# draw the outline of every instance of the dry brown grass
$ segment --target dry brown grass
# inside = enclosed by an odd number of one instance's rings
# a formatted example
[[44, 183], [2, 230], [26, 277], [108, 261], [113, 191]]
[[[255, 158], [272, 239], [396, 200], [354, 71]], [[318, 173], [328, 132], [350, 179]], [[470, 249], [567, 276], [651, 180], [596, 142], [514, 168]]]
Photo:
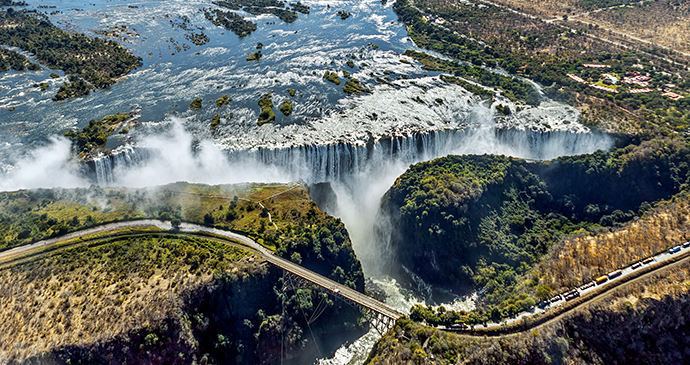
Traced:
[[577, 235], [569, 238], [553, 248], [550, 254], [544, 258], [536, 270], [542, 278], [542, 282], [550, 285], [553, 289], [561, 291], [636, 261], [640, 260], [674, 245], [687, 241], [690, 236], [690, 201], [687, 194], [681, 193], [670, 201], [665, 202], [639, 219], [628, 224], [620, 229], [595, 235]]
[[539, 15], [543, 17], [560, 17], [566, 14], [573, 14], [582, 13], [586, 11], [578, 5], [580, 1], [576, 0], [540, 0], [536, 1], [524, 0], [499, 0], [498, 3], [507, 5], [515, 9], [527, 12], [527, 13]]
[[648, 3], [643, 6], [629, 7], [598, 12], [581, 18], [583, 21], [628, 34], [635, 37], [683, 52], [690, 52], [690, 3], [686, 1], [666, 0], [659, 0]]
[[[587, 14], [591, 9], [587, 9], [581, 6], [581, 0], [541, 0], [537, 1], [521, 0], [497, 0], [498, 3], [544, 18], [561, 18], [565, 15], [580, 15], [576, 19], [608, 29], [623, 33], [631, 36], [685, 53], [690, 52], [690, 3], [676, 0], [657, 0], [638, 5], [621, 8], [611, 8], [603, 11]], [[605, 32], [601, 34], [606, 36]]]
[[[196, 340], [182, 317], [185, 294], [211, 283], [213, 276], [210, 270], [189, 271], [186, 265], [171, 271], [165, 267], [158, 269], [151, 275], [134, 272], [125, 275], [115, 274], [108, 269], [109, 264], [107, 259], [87, 261], [87, 265], [76, 267], [72, 264], [59, 264], [62, 260], [59, 253], [30, 262], [0, 270], [0, 363], [6, 363], [11, 359], [19, 361], [68, 346], [86, 346], [109, 341], [118, 336], [136, 330], [154, 329], [169, 320], [180, 324], [181, 331], [178, 340], [194, 346]], [[240, 276], [258, 269], [258, 265], [241, 259], [228, 270]], [[101, 249], [97, 247], [89, 250]]]

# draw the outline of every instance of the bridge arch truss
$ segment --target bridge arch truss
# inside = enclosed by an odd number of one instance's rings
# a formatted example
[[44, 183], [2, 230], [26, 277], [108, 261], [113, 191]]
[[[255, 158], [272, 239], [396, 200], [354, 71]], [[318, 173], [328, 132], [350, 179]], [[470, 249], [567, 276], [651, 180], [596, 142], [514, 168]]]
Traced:
[[368, 323], [382, 336], [390, 330], [395, 324], [398, 317], [393, 317], [357, 302], [344, 296], [336, 289], [330, 289], [314, 283], [291, 272], [283, 270], [283, 285], [282, 290], [284, 293], [288, 291], [295, 291], [301, 289], [305, 289], [316, 290], [332, 296], [338, 301], [346, 303], [360, 312]]

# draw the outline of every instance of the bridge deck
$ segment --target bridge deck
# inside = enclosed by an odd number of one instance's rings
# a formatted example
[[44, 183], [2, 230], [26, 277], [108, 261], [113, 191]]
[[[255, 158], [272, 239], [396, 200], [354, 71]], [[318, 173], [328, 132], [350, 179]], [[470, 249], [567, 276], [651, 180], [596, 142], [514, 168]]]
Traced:
[[179, 229], [190, 232], [197, 231], [202, 231], [229, 238], [243, 243], [249, 246], [262, 255], [270, 263], [306, 280], [331, 291], [336, 295], [339, 295], [375, 312], [396, 320], [405, 314], [362, 293], [334, 281], [300, 266], [286, 259], [277, 256], [253, 240], [245, 236], [232, 232], [191, 224], [183, 223]]
[[[242, 243], [264, 257], [268, 262], [301, 278], [331, 291], [334, 295], [338, 295], [362, 306], [394, 320], [404, 316], [404, 314], [387, 305], [376, 300], [366, 295], [302, 267], [290, 261], [277, 256], [250, 238], [236, 233], [183, 222], [179, 228], [182, 231], [191, 233], [196, 232], [206, 232]], [[172, 225], [168, 222], [152, 219], [140, 220], [112, 223], [75, 232], [59, 237], [40, 241], [33, 244], [19, 247], [0, 253], [0, 261], [20, 256], [47, 246], [96, 233], [100, 233], [127, 228], [154, 226], [161, 229], [168, 230], [172, 229]]]
[[272, 255], [264, 255], [267, 261], [276, 266], [319, 286], [331, 291], [334, 295], [338, 295], [350, 300], [364, 307], [395, 320], [405, 315], [393, 308], [353, 289], [313, 272], [289, 261], [271, 254]]

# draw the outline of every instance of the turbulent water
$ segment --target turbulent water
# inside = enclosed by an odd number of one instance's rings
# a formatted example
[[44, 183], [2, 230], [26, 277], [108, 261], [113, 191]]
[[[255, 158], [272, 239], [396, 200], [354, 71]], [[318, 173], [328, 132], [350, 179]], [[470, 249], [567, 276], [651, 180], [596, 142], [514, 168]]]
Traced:
[[[51, 79], [50, 70], [2, 73], [0, 82], [0, 191], [24, 188], [87, 186], [92, 183], [122, 186], [152, 186], [181, 180], [212, 184], [257, 181], [330, 181], [338, 197], [337, 210], [329, 212], [344, 221], [364, 270], [388, 295], [387, 303], [405, 312], [415, 303], [442, 304], [456, 308], [471, 308], [473, 301], [427, 285], [392, 262], [387, 243], [375, 238], [374, 223], [384, 224], [377, 215], [380, 198], [409, 164], [452, 154], [501, 154], [532, 159], [546, 159], [610, 148], [610, 138], [593, 134], [577, 122], [579, 113], [571, 107], [548, 100], [518, 112], [514, 104], [499, 96], [494, 102], [511, 106], [512, 115], [499, 117], [491, 104], [447, 82], [400, 54], [414, 47], [390, 7], [377, 0], [337, 1], [301, 1], [312, 8], [309, 15], [299, 14], [297, 21], [288, 25], [271, 16], [248, 17], [257, 22], [258, 30], [244, 39], [210, 24], [199, 9], [217, 7], [208, 0], [119, 1], [103, 0], [82, 3], [60, 0], [36, 0], [30, 6], [42, 5], [55, 25], [95, 36], [95, 31], [113, 31], [115, 26], [127, 26], [115, 39], [144, 59], [142, 66], [109, 89], [95, 91], [91, 95], [57, 103], [50, 100], [66, 77]], [[89, 120], [128, 110], [137, 113], [137, 126], [128, 136], [116, 136], [107, 146], [120, 146], [86, 163], [77, 163], [67, 140], [59, 136], [67, 129], [86, 125]], [[372, 331], [319, 362], [327, 364], [361, 364], [379, 335]], [[259, 112], [258, 97], [271, 92], [276, 106], [288, 99], [294, 103], [294, 113], [287, 118], [277, 111], [277, 121], [259, 127], [256, 122]], [[341, 88], [322, 78], [325, 71], [348, 71], [373, 92], [362, 96], [347, 96]], [[194, 46], [185, 36], [202, 32], [211, 39], [206, 45]], [[246, 62], [247, 54], [256, 51], [257, 41], [264, 44], [260, 61]], [[218, 109], [212, 101], [226, 93], [233, 99], [228, 106]], [[198, 97], [205, 101], [200, 112], [190, 111], [189, 102]], [[212, 136], [209, 123], [215, 113], [221, 114], [221, 123]], [[335, 13], [340, 10], [352, 12], [353, 17], [342, 21]], [[52, 86], [43, 93], [31, 85], [44, 82]], [[386, 76], [392, 85], [375, 81]], [[350, 59], [356, 64], [352, 69], [345, 63]], [[290, 98], [288, 89], [296, 89], [296, 95]]]

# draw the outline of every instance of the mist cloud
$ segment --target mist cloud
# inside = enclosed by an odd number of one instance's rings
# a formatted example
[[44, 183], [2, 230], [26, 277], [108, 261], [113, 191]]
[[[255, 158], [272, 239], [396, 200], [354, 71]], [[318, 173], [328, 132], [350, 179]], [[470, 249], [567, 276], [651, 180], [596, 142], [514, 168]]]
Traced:
[[12, 169], [0, 177], [0, 191], [10, 191], [24, 189], [59, 187], [71, 188], [88, 186], [89, 182], [79, 175], [77, 163], [71, 152], [71, 142], [62, 136], [51, 136], [47, 145], [35, 149], [26, 156], [19, 158], [13, 165]]

